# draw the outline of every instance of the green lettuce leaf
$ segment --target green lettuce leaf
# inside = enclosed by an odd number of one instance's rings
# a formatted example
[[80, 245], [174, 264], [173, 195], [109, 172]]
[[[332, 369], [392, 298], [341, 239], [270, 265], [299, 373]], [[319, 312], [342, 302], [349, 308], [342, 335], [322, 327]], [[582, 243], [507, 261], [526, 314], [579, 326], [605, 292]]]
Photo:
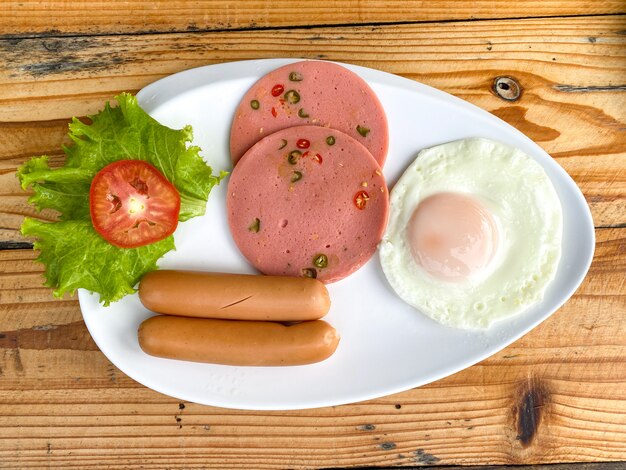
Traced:
[[108, 243], [94, 230], [90, 221], [76, 220], [48, 223], [28, 218], [22, 224], [22, 233], [27, 236], [33, 236], [38, 238], [33, 247], [41, 252], [37, 260], [46, 265], [46, 286], [54, 288], [55, 297], [62, 297], [66, 292], [73, 293], [78, 288], [84, 288], [100, 294], [100, 298], [105, 306], [135, 292], [134, 287], [144, 273], [157, 269], [156, 261], [166, 253], [174, 248], [173, 235], [155, 243], [132, 249], [119, 248]]
[[108, 244], [92, 227], [89, 210], [89, 191], [92, 179], [103, 167], [115, 161], [127, 159], [144, 160], [156, 167], [179, 191], [181, 198], [180, 222], [204, 214], [209, 192], [228, 173], [222, 172], [216, 177], [199, 154], [199, 147], [189, 145], [192, 140], [192, 130], [189, 125], [180, 130], [170, 129], [160, 124], [141, 109], [134, 96], [124, 93], [115, 98], [120, 106], [113, 108], [107, 103], [101, 112], [90, 117], [90, 125], [73, 117], [69, 135], [73, 143], [63, 149], [67, 157], [64, 166], [54, 169], [49, 166], [47, 156], [33, 158], [19, 168], [17, 174], [24, 191], [30, 187], [34, 194], [28, 199], [38, 210], [53, 209], [59, 212], [59, 221], [47, 223], [27, 218], [22, 225], [23, 235], [38, 237], [34, 247], [42, 252], [37, 259], [46, 265], [46, 285], [54, 288], [55, 296], [61, 296], [66, 292], [73, 294], [77, 288], [84, 288], [100, 294], [100, 300], [106, 305], [134, 292], [134, 287], [143, 274], [156, 268], [156, 261], [174, 247], [173, 236], [144, 247], [125, 249]]

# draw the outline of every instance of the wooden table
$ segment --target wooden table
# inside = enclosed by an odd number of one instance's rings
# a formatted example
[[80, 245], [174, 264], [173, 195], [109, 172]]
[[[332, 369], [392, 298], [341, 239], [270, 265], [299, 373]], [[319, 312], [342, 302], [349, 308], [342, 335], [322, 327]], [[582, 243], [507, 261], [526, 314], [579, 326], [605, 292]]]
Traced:
[[[624, 1], [405, 1], [395, 0], [306, 2], [281, 0], [120, 2], [5, 0], [0, 8], [0, 396], [0, 468], [171, 468], [318, 468], [364, 466], [483, 465], [580, 462], [579, 468], [620, 468], [626, 459], [626, 11]], [[15, 177], [15, 168], [33, 155], [48, 154], [59, 164], [69, 118], [94, 113], [121, 90], [135, 91], [164, 76], [193, 67], [235, 60], [272, 57], [322, 58], [367, 66], [393, 73], [445, 90], [494, 113], [536, 141], [570, 173], [585, 194], [596, 224], [597, 252], [588, 277], [572, 299], [551, 318], [508, 348], [477, 365], [430, 385], [368, 402], [306, 411], [274, 412], [235, 411], [181, 402], [150, 390], [122, 374], [99, 351], [84, 326], [76, 298], [53, 299], [49, 289], [42, 287], [42, 266], [36, 263], [31, 243], [17, 231], [24, 216], [35, 215]], [[492, 84], [500, 76], [511, 77], [522, 90], [514, 102]], [[46, 212], [36, 216], [50, 220], [54, 215]]]

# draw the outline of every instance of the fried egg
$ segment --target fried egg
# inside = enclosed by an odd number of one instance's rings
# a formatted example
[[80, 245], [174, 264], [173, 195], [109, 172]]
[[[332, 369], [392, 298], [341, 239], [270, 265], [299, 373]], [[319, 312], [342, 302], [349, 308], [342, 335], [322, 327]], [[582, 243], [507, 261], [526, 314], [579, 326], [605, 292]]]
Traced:
[[556, 192], [548, 176], [538, 162], [519, 150], [485, 138], [473, 138], [448, 143], [420, 151], [416, 159], [405, 171], [391, 192], [389, 223], [379, 247], [381, 264], [388, 282], [399, 297], [418, 310], [444, 325], [466, 329], [487, 328], [495, 321], [518, 313], [541, 300], [550, 282], [554, 279], [561, 254], [562, 226], [562, 208]]

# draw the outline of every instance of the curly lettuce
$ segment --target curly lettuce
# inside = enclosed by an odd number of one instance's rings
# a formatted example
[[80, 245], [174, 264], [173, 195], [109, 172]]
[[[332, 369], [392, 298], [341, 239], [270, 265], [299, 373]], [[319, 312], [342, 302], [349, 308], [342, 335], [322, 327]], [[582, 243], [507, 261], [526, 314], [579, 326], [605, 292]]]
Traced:
[[84, 288], [99, 294], [101, 302], [106, 306], [136, 291], [135, 286], [143, 274], [156, 269], [158, 259], [175, 247], [172, 235], [153, 244], [135, 248], [119, 248], [105, 241], [93, 228], [89, 210], [89, 191], [92, 179], [102, 168], [115, 161], [130, 159], [143, 160], [155, 166], [177, 189], [181, 198], [180, 221], [203, 215], [210, 191], [227, 173], [221, 172], [217, 177], [199, 154], [201, 148], [189, 145], [193, 136], [191, 127], [187, 126], [180, 130], [174, 130], [160, 124], [141, 109], [134, 95], [124, 93], [116, 97], [119, 106], [113, 108], [107, 103], [102, 111], [90, 118], [90, 125], [74, 117], [69, 127], [72, 144], [63, 148], [66, 155], [65, 164], [59, 168], [50, 168], [47, 155], [33, 158], [20, 167], [17, 173], [22, 189], [34, 191], [29, 201], [37, 210], [54, 209], [59, 213], [58, 221], [48, 223], [27, 217], [21, 227], [22, 235], [36, 237], [35, 248], [41, 252], [37, 260], [45, 265], [46, 285], [54, 289], [54, 296], [61, 297], [66, 293], [74, 294], [77, 288]]

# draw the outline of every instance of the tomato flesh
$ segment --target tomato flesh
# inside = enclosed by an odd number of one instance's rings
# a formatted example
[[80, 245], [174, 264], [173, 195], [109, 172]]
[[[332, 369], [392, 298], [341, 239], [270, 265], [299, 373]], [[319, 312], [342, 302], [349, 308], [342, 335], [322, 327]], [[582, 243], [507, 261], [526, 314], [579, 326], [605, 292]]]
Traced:
[[174, 232], [177, 226], [180, 209], [180, 195], [174, 186], [153, 166], [141, 160], [121, 160], [108, 165], [98, 172], [92, 181], [90, 189], [90, 212], [94, 229], [109, 243], [122, 248], [132, 248], [147, 245], [166, 238]]

